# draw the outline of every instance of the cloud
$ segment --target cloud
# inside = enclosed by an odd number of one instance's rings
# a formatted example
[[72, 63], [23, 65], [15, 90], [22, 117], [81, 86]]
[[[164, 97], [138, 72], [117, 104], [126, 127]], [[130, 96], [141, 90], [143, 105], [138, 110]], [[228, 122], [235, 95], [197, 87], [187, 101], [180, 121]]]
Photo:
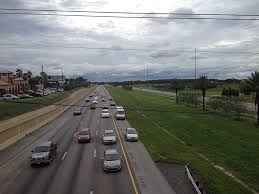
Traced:
[[[156, 51], [152, 52], [128, 50], [121, 50], [125, 48], [134, 48], [160, 50], [185, 50], [192, 51], [196, 50], [235, 51], [259, 52], [258, 46], [259, 42], [258, 33], [259, 29], [258, 22], [254, 21], [177, 20], [155, 19], [121, 19], [45, 16], [1, 15], [0, 20], [0, 43], [10, 43], [44, 45], [46, 47], [16, 46], [0, 46], [0, 69], [9, 69], [14, 71], [18, 67], [39, 74], [42, 65], [49, 74], [60, 73], [61, 66], [66, 76], [84, 75], [93, 80], [105, 80], [146, 79], [146, 65], [149, 65], [149, 75], [151, 79], [180, 77], [184, 78], [193, 77], [194, 61], [194, 52], [180, 52]], [[140, 2], [136, 0], [128, 1], [106, 0], [92, 1], [77, 0], [53, 1], [49, 0], [38, 2], [31, 0], [2, 0], [1, 7], [56, 9], [86, 9], [94, 7], [100, 10], [105, 10], [147, 12], [203, 13], [247, 13], [256, 14], [259, 6], [254, 0], [243, 1], [239, 0], [223, 2], [219, 0], [209, 0], [205, 2], [200, 0], [184, 1], [165, 0], [163, 3], [146, 1]], [[207, 74], [212, 77], [219, 78], [226, 78], [238, 75], [245, 77], [249, 75], [252, 70], [258, 69], [259, 63], [257, 55], [250, 54], [210, 53], [196, 53], [198, 74]], [[100, 50], [86, 48], [94, 48], [101, 47], [115, 50], [100, 49]], [[48, 45], [60, 45], [60, 47], [48, 47]], [[171, 14], [164, 17], [172, 17]]]
[[150, 53], [150, 57], [155, 58], [169, 58], [176, 57], [180, 55], [180, 53], [165, 51], [160, 51], [158, 52], [153, 52], [151, 55]]

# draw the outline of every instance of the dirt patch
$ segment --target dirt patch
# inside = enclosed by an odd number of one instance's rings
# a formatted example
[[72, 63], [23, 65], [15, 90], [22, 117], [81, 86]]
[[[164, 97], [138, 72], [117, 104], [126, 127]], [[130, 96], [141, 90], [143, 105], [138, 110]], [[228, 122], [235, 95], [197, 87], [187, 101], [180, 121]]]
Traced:
[[196, 194], [195, 190], [193, 188], [191, 183], [188, 178], [186, 173], [185, 168], [183, 165], [172, 164], [162, 163], [157, 163], [157, 165], [160, 170], [167, 180], [170, 185], [175, 191], [178, 194]]

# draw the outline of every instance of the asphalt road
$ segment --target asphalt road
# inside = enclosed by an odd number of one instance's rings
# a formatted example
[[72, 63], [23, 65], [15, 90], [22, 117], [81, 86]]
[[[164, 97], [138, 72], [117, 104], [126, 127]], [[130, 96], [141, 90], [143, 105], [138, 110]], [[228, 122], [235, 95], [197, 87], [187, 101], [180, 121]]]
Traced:
[[[132, 183], [125, 164], [125, 160], [122, 156], [122, 171], [115, 173], [105, 173], [102, 168], [102, 157], [105, 149], [116, 148], [121, 152], [119, 144], [111, 145], [103, 145], [101, 139], [103, 133], [105, 129], [114, 128], [112, 118], [106, 119], [101, 119], [101, 109], [90, 110], [88, 107], [82, 109], [82, 115], [78, 116], [73, 116], [73, 108], [69, 109], [54, 121], [45, 126], [19, 141], [8, 148], [0, 152], [0, 193], [9, 194], [39, 194], [52, 193], [59, 194], [103, 193], [107, 194], [126, 193], [135, 193], [133, 189]], [[35, 167], [30, 167], [30, 154], [33, 147], [39, 143], [49, 140], [52, 140], [58, 144], [58, 154], [50, 165]], [[75, 134], [78, 129], [89, 127], [92, 135], [92, 142], [85, 144], [78, 144]], [[80, 105], [89, 105], [83, 100], [77, 103]]]
[[[84, 107], [80, 116], [73, 116], [73, 108], [69, 109], [53, 121], [37, 130], [0, 152], [0, 193], [7, 194], [80, 194], [85, 193], [96, 194], [119, 194], [158, 193], [165, 194], [174, 193], [173, 191], [155, 165], [142, 144], [139, 142], [135, 142], [131, 145], [125, 142], [122, 129], [130, 125], [125, 121], [116, 122], [113, 117], [105, 119], [101, 117], [101, 107], [91, 111], [88, 107]], [[51, 164], [37, 167], [30, 167], [30, 160], [31, 150], [38, 144], [48, 140], [52, 140], [56, 143], [58, 147], [57, 151], [58, 153]], [[102, 166], [102, 158], [104, 149], [116, 148], [120, 152], [122, 161], [122, 168], [120, 172], [108, 173], [104, 172]], [[113, 129], [118, 132], [117, 137], [117, 143], [114, 145], [103, 145], [101, 139], [105, 129]], [[77, 129], [90, 127], [92, 138], [91, 143], [79, 144], [76, 138]], [[83, 98], [78, 103], [78, 105], [89, 105]], [[103, 88], [98, 87], [95, 92], [97, 93], [104, 93]], [[136, 164], [132, 165], [135, 161], [139, 162], [139, 171], [136, 167]], [[102, 105], [99, 98], [98, 108]], [[130, 149], [130, 154], [127, 153], [127, 149]], [[144, 179], [145, 181], [145, 188], [143, 189]], [[118, 138], [118, 134], [120, 134], [122, 138]]]

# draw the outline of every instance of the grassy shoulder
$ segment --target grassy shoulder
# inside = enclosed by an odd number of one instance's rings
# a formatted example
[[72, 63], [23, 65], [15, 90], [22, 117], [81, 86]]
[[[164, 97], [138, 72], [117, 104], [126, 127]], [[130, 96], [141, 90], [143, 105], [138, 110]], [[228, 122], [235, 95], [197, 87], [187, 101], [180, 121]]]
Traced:
[[[22, 103], [3, 102], [1, 100], [0, 105], [0, 121], [3, 120], [7, 119], [35, 110], [60, 101], [64, 99], [70, 95], [74, 90], [70, 91], [66, 91], [49, 95], [47, 96], [41, 97], [37, 97], [25, 99], [19, 99], [15, 101], [20, 102]], [[31, 103], [36, 103], [34, 104], [29, 104]], [[23, 102], [25, 103], [23, 105], [22, 101]]]
[[[252, 120], [248, 119], [241, 121], [236, 121], [231, 118], [216, 114], [196, 114], [203, 111], [182, 105], [175, 104], [175, 101], [169, 98], [141, 92], [132, 92], [113, 87], [108, 87], [109, 92], [113, 95], [114, 99], [121, 105], [127, 108], [152, 109], [165, 109], [172, 112], [161, 112], [134, 110], [135, 111], [127, 111], [127, 117], [132, 125], [140, 130], [140, 135], [141, 139], [155, 161], [171, 163], [189, 163], [195, 171], [207, 185], [211, 193], [233, 193], [237, 194], [250, 193], [247, 189], [233, 180], [222, 172], [213, 167], [212, 162], [218, 165], [222, 166], [255, 190], [259, 192], [259, 170], [259, 140], [259, 129], [255, 127]], [[157, 125], [162, 127], [182, 140], [188, 142], [189, 146], [181, 144], [178, 140], [161, 129]], [[200, 154], [204, 155], [210, 162], [201, 157]]]

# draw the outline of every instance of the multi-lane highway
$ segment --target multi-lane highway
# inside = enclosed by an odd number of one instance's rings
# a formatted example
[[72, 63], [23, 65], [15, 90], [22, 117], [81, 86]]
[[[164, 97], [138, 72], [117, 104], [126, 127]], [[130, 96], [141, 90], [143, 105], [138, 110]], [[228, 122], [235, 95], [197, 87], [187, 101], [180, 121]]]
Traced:
[[[127, 127], [128, 123], [124, 121], [115, 122], [114, 117], [106, 118], [101, 118], [101, 108], [91, 110], [88, 106], [90, 102], [85, 102], [83, 97], [77, 104], [83, 106], [81, 115], [73, 116], [73, 107], [69, 109], [56, 119], [50, 123], [17, 142], [6, 149], [0, 152], [0, 193], [7, 194], [44, 194], [48, 193], [59, 194], [67, 194], [98, 193], [100, 194], [155, 193], [162, 191], [158, 193], [174, 193], [173, 191], [157, 169], [143, 146], [140, 142], [135, 142], [130, 145], [125, 143], [122, 132], [120, 127]], [[57, 155], [51, 164], [35, 167], [30, 167], [30, 159], [31, 151], [37, 144], [49, 140], [54, 141], [58, 145]], [[112, 173], [103, 172], [102, 157], [105, 149], [115, 148], [120, 152], [122, 163], [122, 167], [121, 171]], [[90, 143], [82, 144], [78, 144], [76, 132], [80, 129], [89, 127], [91, 131], [92, 139]], [[102, 138], [105, 129], [114, 129], [117, 133], [117, 143], [113, 145], [103, 145]], [[97, 87], [95, 94], [105, 93], [103, 87]], [[100, 99], [96, 107], [100, 107], [103, 103]], [[106, 103], [108, 103], [108, 97], [106, 96]], [[140, 165], [135, 164], [139, 160]], [[138, 173], [137, 168], [141, 168]], [[115, 111], [110, 110], [112, 114]], [[130, 154], [127, 153], [130, 148]], [[140, 182], [146, 186], [141, 185]]]

